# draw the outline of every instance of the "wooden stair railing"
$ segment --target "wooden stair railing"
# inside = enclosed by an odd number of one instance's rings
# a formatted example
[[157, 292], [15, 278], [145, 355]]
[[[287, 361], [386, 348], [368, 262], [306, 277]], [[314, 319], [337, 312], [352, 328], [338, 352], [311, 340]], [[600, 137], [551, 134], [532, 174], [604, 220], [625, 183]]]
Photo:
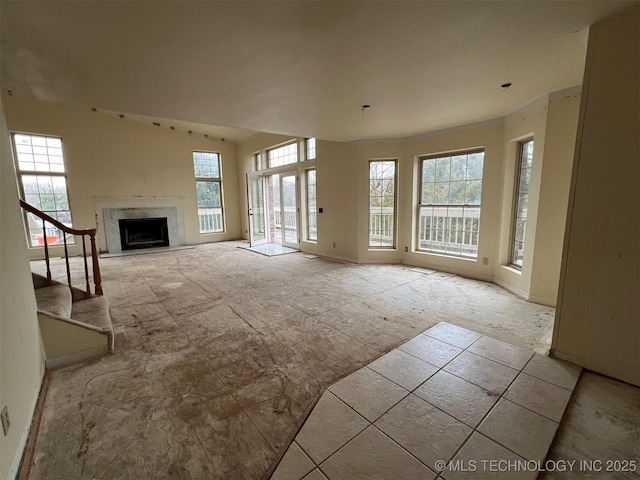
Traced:
[[[20, 199], [20, 204], [23, 209], [37, 216], [42, 220], [44, 239], [44, 248], [47, 273], [47, 280], [50, 286], [52, 283], [47, 235], [45, 223], [49, 223], [66, 233], [74, 235], [81, 236], [82, 240], [83, 255], [85, 272], [86, 288], [86, 294], [87, 298], [91, 298], [91, 293], [89, 271], [87, 261], [86, 244], [85, 239], [88, 236], [90, 240], [95, 295], [102, 295], [101, 277], [98, 259], [98, 252], [96, 246], [96, 229], [85, 229], [81, 230], [70, 228], [43, 212]], [[66, 267], [67, 279], [69, 287], [71, 288], [71, 275], [66, 235], [62, 235], [63, 239]]]

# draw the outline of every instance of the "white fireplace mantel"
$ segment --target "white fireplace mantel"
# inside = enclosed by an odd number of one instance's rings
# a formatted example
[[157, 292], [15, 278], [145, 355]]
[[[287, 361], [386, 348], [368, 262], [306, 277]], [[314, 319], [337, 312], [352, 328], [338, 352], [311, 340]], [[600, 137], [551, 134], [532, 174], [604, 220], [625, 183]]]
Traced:
[[119, 220], [125, 218], [143, 218], [166, 217], [168, 222], [169, 242], [171, 247], [186, 244], [185, 236], [183, 206], [184, 197], [154, 196], [104, 196], [102, 197], [93, 197], [97, 221], [99, 248], [101, 252], [117, 253], [122, 251], [119, 228]]

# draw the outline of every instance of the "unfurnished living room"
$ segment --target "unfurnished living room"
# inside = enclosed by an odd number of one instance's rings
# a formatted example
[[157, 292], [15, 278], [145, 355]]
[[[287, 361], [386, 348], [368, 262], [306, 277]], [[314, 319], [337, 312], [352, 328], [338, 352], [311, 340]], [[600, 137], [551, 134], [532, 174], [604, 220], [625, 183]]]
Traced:
[[1, 0], [0, 279], [0, 479], [265, 479], [282, 480], [415, 479], [640, 479], [640, 4], [636, 1], [42, 1]]

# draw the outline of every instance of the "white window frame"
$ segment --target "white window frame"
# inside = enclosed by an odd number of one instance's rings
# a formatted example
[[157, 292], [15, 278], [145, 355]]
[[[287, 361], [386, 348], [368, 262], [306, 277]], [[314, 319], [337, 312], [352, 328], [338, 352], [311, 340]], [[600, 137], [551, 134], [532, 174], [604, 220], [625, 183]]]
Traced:
[[[418, 157], [418, 191], [416, 229], [417, 234], [416, 243], [416, 251], [458, 258], [477, 259], [479, 246], [482, 187], [484, 168], [484, 148], [448, 152], [431, 155], [423, 155]], [[453, 179], [449, 168], [448, 181], [438, 181], [436, 169], [439, 161], [449, 159], [450, 166], [452, 157], [456, 157], [460, 161], [461, 156], [466, 156], [463, 179]], [[469, 155], [482, 154], [482, 165], [480, 179], [476, 176], [468, 177]], [[453, 183], [464, 183], [463, 202], [450, 203], [450, 190]], [[434, 174], [433, 181], [425, 182], [425, 174], [424, 170], [426, 161], [434, 161]], [[436, 200], [436, 187], [446, 184], [447, 203], [442, 203]], [[467, 198], [471, 197], [470, 186], [477, 186], [478, 180], [480, 186], [478, 203], [468, 203]], [[429, 189], [433, 185], [433, 196], [425, 202], [423, 189]], [[450, 216], [451, 211], [461, 214], [456, 216]], [[422, 213], [431, 211], [431, 216]]]
[[262, 152], [258, 152], [254, 154], [254, 171], [259, 171], [263, 170]]
[[[299, 161], [299, 148], [298, 141], [294, 139], [294, 140], [275, 147], [270, 148], [266, 150], [266, 169], [273, 169], [297, 164]], [[277, 153], [278, 153], [278, 158], [283, 157], [283, 158], [295, 156], [295, 160], [293, 161], [275, 165], [272, 164], [273, 160], [272, 156]], [[295, 154], [289, 153], [285, 153], [284, 150], [291, 146], [295, 147]], [[279, 155], [280, 152], [283, 152], [283, 155]]]
[[[398, 194], [397, 190], [398, 182], [398, 158], [388, 158], [386, 159], [370, 159], [368, 163], [368, 196], [369, 200], [368, 229], [368, 248], [372, 250], [395, 250], [397, 247], [397, 204]], [[372, 203], [380, 203], [373, 198], [381, 199], [390, 197], [387, 195], [380, 195], [372, 196], [372, 183], [385, 181], [383, 177], [372, 178], [372, 165], [375, 163], [393, 163], [393, 204], [391, 213], [382, 211], [383, 208], [390, 208], [380, 205], [372, 206]], [[383, 235], [383, 232], [388, 232], [391, 231], [391, 244], [383, 244], [382, 236], [389, 237], [389, 235]], [[377, 245], [372, 242], [372, 236], [377, 234], [380, 239]], [[379, 217], [376, 221], [375, 217]], [[390, 226], [390, 228], [383, 228]]]
[[[222, 158], [219, 152], [198, 150], [194, 150], [192, 154], [192, 163], [194, 167], [194, 172], [196, 192], [196, 206], [198, 211], [199, 229], [199, 234], [217, 234], [225, 232], [225, 225], [224, 202], [222, 172]], [[197, 184], [200, 183], [210, 183], [218, 185], [220, 200], [220, 207], [200, 207], [199, 203]], [[196, 154], [216, 155], [218, 166], [218, 177], [209, 177], [197, 176], [196, 165]], [[219, 209], [221, 213], [211, 212], [201, 212], [204, 210], [216, 210]], [[215, 218], [219, 215], [220, 219]], [[210, 225], [213, 227], [206, 227]]]
[[[318, 225], [317, 188], [317, 171], [315, 168], [305, 169], [305, 184], [306, 226], [306, 240], [313, 242], [317, 242], [318, 238]], [[314, 183], [309, 182], [310, 175], [313, 171]], [[310, 196], [310, 185], [313, 185], [313, 197]], [[311, 228], [315, 226], [315, 233]]]
[[315, 160], [317, 156], [317, 145], [316, 138], [306, 138], [304, 143], [305, 147], [305, 160]]
[[[23, 200], [69, 227], [73, 228], [72, 214], [70, 204], [66, 163], [64, 156], [64, 145], [61, 137], [48, 135], [18, 132], [12, 132], [11, 138], [14, 154], [16, 172], [20, 195]], [[68, 245], [75, 244], [75, 237], [46, 222], [25, 211], [24, 215], [25, 229], [29, 248], [37, 248], [43, 246], [45, 234], [47, 238], [47, 244], [51, 246], [64, 245], [64, 236]], [[37, 195], [25, 191], [25, 177], [37, 177]], [[41, 190], [40, 178], [50, 178], [51, 192], [44, 195]], [[54, 202], [54, 208], [48, 208], [44, 205], [43, 197], [51, 197]], [[16, 136], [29, 137], [29, 146], [23, 143], [18, 144]], [[57, 208], [59, 200], [68, 208]], [[37, 138], [39, 144], [44, 140], [45, 145], [37, 145], [33, 143]], [[33, 169], [23, 168], [30, 163], [34, 164]], [[38, 202], [34, 202], [29, 198], [38, 196]], [[27, 153], [24, 149], [30, 149], [32, 153]], [[55, 183], [60, 189], [57, 193]], [[68, 214], [68, 219], [62, 214]], [[57, 157], [61, 160], [52, 160]]]
[[[535, 146], [533, 137], [518, 142], [518, 148], [515, 178], [516, 179], [513, 199], [512, 216], [512, 224], [510, 242], [510, 266], [517, 269], [522, 269], [524, 258], [524, 254], [527, 213], [525, 208], [524, 215], [519, 215], [519, 206], [521, 201], [525, 201], [528, 206], [533, 157]], [[531, 157], [527, 167], [523, 169], [525, 157], [525, 147], [531, 143]], [[518, 230], [518, 220], [522, 219], [522, 227], [520, 232]], [[523, 180], [527, 182], [526, 188], [526, 192], [522, 192], [524, 187]], [[522, 253], [518, 261], [518, 251]], [[516, 249], [519, 243], [520, 248]], [[526, 177], [523, 179], [523, 173]], [[521, 234], [521, 238], [517, 237]]]

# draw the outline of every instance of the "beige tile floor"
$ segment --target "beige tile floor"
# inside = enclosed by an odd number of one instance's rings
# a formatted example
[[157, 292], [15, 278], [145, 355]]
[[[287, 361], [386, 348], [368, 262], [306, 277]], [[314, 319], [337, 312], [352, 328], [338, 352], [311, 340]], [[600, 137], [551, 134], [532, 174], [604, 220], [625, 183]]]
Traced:
[[[537, 464], [544, 461], [580, 373], [580, 368], [444, 322], [435, 326], [368, 365], [332, 385], [323, 394], [273, 474], [271, 480], [300, 480], [312, 472], [315, 477], [342, 480], [363, 478], [394, 479], [528, 478], [535, 478], [538, 473]], [[500, 468], [500, 462], [513, 461], [512, 467]], [[549, 382], [561, 378], [562, 387]], [[530, 363], [529, 374], [524, 372]]]
[[[300, 253], [269, 257], [237, 248], [239, 242], [225, 242], [176, 251], [103, 259], [101, 265], [115, 330], [116, 354], [88, 363], [48, 372], [48, 386], [31, 479], [261, 479], [269, 475], [323, 389], [364, 366], [384, 377], [398, 371], [394, 383], [440, 409], [455, 408], [438, 394], [438, 385], [447, 384], [463, 393], [481, 388], [452, 378], [460, 378], [400, 349], [390, 356], [383, 356], [439, 322], [447, 322], [529, 350], [544, 352], [548, 349], [554, 309], [528, 303], [491, 284], [427, 270], [395, 265], [351, 265], [319, 258], [309, 259]], [[640, 389], [590, 372], [582, 373], [547, 458], [554, 459], [626, 459], [639, 458]], [[540, 476], [546, 480], [583, 478], [639, 480], [633, 472], [585, 477], [551, 471]], [[482, 418], [451, 409], [451, 415], [472, 429]], [[534, 356], [523, 371], [538, 379], [545, 362]], [[476, 432], [467, 443], [490, 452], [493, 444]], [[460, 349], [467, 349], [469, 340], [441, 337], [437, 339]], [[558, 373], [541, 379], [565, 388], [567, 377]], [[73, 258], [72, 273], [82, 283], [82, 262]], [[362, 417], [363, 424], [347, 424], [342, 431], [364, 430], [370, 422]], [[64, 263], [56, 259], [53, 276], [65, 278]], [[521, 395], [529, 386], [524, 381], [512, 395]], [[393, 448], [384, 455], [404, 455]], [[406, 372], [396, 368], [405, 359]], [[34, 270], [42, 269], [41, 263], [33, 262]], [[414, 390], [428, 378], [428, 386]], [[323, 478], [319, 471], [308, 478]]]

